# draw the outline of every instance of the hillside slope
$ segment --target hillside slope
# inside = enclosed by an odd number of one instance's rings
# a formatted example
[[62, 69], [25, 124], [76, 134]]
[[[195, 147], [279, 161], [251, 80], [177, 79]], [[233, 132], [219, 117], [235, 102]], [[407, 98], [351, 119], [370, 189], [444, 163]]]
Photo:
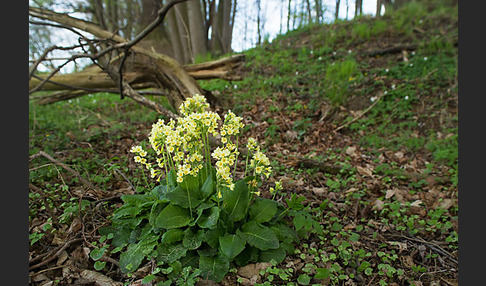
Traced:
[[[458, 87], [457, 66], [458, 8], [436, 4], [444, 1], [424, 1], [407, 5], [380, 18], [364, 17], [326, 25], [303, 27], [246, 52], [247, 65], [242, 69], [244, 80], [230, 83], [217, 80], [200, 81], [202, 86], [228, 100], [222, 111], [230, 109], [243, 118], [246, 126], [240, 139], [244, 145], [249, 137], [257, 138], [270, 160], [275, 174], [261, 187], [261, 197], [271, 197], [269, 189], [277, 181], [283, 182], [283, 190], [274, 197], [286, 205], [293, 194], [302, 197], [301, 203], [311, 216], [291, 223], [300, 226], [301, 244], [279, 264], [252, 265], [232, 269], [219, 285], [458, 285]], [[153, 184], [134, 161], [129, 151], [132, 146], [146, 140], [152, 125], [158, 118], [157, 114], [131, 102], [121, 101], [117, 95], [95, 94], [69, 102], [59, 102], [49, 106], [29, 105], [29, 187], [29, 266], [31, 285], [95, 285], [97, 279], [103, 279], [112, 285], [137, 285], [155, 269], [149, 260], [131, 276], [122, 273], [118, 266], [120, 252], [110, 245], [111, 238], [100, 234], [100, 228], [108, 225], [111, 214], [122, 205], [121, 195], [141, 193]], [[158, 274], [164, 277], [178, 267], [163, 265]], [[182, 281], [192, 273], [174, 275]], [[200, 280], [196, 285], [214, 285]], [[322, 229], [311, 224], [315, 220]]]

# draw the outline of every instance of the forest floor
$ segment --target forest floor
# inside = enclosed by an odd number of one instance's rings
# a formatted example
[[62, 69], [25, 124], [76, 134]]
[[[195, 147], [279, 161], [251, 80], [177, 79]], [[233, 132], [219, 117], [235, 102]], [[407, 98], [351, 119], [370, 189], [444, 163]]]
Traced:
[[[323, 233], [308, 232], [294, 252], [278, 265], [255, 264], [231, 270], [221, 285], [450, 285], [458, 285], [458, 174], [457, 7], [430, 8], [415, 3], [380, 19], [366, 17], [326, 25], [301, 28], [245, 53], [247, 65], [239, 71], [245, 76], [241, 82], [201, 81], [202, 87], [220, 96], [225, 102], [215, 110], [221, 114], [229, 108], [243, 118], [246, 125], [241, 138], [256, 138], [271, 161], [274, 173], [262, 188], [262, 197], [270, 197], [269, 188], [276, 181], [283, 181], [283, 190], [276, 198], [283, 203], [292, 193], [305, 197], [304, 204], [323, 227]], [[132, 146], [148, 140], [147, 135], [158, 116], [145, 108], [114, 95], [97, 94], [46, 106], [29, 103], [29, 239], [29, 277], [31, 285], [138, 285], [150, 271], [150, 263], [131, 277], [122, 275], [117, 266], [118, 254], [102, 257], [106, 265], [97, 271], [89, 252], [106, 242], [100, 240], [99, 228], [110, 224], [109, 215], [122, 203], [119, 196], [143, 191], [149, 182], [128, 151]], [[314, 278], [318, 267], [328, 269], [324, 278]]]

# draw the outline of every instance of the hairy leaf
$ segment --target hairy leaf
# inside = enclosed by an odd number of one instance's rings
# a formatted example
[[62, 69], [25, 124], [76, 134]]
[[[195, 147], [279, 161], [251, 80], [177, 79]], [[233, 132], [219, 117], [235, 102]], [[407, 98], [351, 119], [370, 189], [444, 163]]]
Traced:
[[279, 248], [279, 241], [274, 232], [270, 229], [254, 221], [250, 221], [241, 226], [241, 232], [238, 228], [237, 232], [243, 239], [251, 245], [261, 250], [274, 249]]
[[188, 210], [176, 205], [168, 205], [161, 211], [156, 220], [155, 223], [156, 226], [166, 229], [170, 229], [183, 227], [188, 225], [191, 220], [190, 214]]
[[277, 203], [271, 200], [258, 197], [257, 197], [254, 202], [251, 206], [249, 212], [251, 220], [262, 223], [265, 222], [270, 221], [276, 213], [277, 211]]
[[245, 242], [242, 238], [237, 235], [235, 235], [229, 234], [219, 238], [220, 248], [221, 253], [225, 255], [229, 260], [231, 260], [241, 253], [245, 247]]
[[222, 281], [229, 269], [229, 261], [221, 256], [211, 256], [209, 257], [201, 256], [199, 260], [199, 268], [201, 271], [201, 276], [206, 279], [211, 280], [218, 282]]

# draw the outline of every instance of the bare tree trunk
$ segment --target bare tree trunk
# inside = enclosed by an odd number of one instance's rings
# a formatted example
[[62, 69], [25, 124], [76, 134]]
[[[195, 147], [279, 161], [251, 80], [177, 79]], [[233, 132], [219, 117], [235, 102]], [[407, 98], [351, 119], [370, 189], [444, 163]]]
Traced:
[[93, 15], [96, 23], [98, 23], [102, 29], [107, 30], [108, 30], [104, 17], [104, 12], [102, 0], [90, 0], [90, 2], [89, 2], [93, 10]]
[[312, 7], [310, 1], [311, 0], [306, 0], [307, 7], [308, 21], [309, 24], [312, 23]]
[[182, 54], [182, 61], [179, 63], [183, 64], [192, 63], [191, 58], [193, 58], [193, 54], [191, 46], [191, 42], [189, 29], [188, 22], [188, 15], [186, 3], [181, 4], [183, 5], [178, 5], [174, 7], [172, 11], [175, 13], [176, 24], [178, 29], [178, 33], [177, 36], [179, 37], [181, 46]]
[[261, 24], [261, 0], [256, 0], [257, 16], [257, 44], [258, 46], [261, 45], [262, 41]]
[[335, 20], [337, 20], [339, 16], [339, 11], [341, 0], [336, 0], [336, 4], [335, 15]]
[[179, 27], [177, 24], [176, 13], [173, 9], [172, 12], [171, 10], [167, 15], [166, 20], [167, 18], [168, 33], [169, 39], [171, 43], [172, 50], [174, 59], [175, 59], [180, 63], [184, 63], [184, 58], [183, 51], [180, 34]]
[[348, 0], [346, 0], [346, 19], [348, 19], [349, 5], [349, 4]]
[[323, 14], [322, 7], [322, 0], [316, 0], [315, 2], [316, 18], [316, 23], [318, 24], [322, 22], [322, 12]]
[[381, 11], [383, 3], [383, 1], [381, 0], [377, 0], [376, 12], [375, 16], [377, 17], [381, 16]]
[[355, 0], [355, 14], [354, 16], [356, 17], [362, 14], [362, 0]]
[[290, 31], [290, 25], [291, 9], [291, 0], [288, 0], [288, 8], [287, 23], [287, 31]]
[[205, 55], [207, 52], [207, 34], [205, 30], [204, 20], [201, 7], [199, 0], [194, 1], [189, 1], [185, 4], [187, 4], [188, 19], [189, 23], [188, 22], [189, 27], [191, 44], [193, 55], [191, 62], [194, 63], [195, 59], [198, 55]]
[[231, 42], [231, 33], [230, 29], [231, 13], [231, 0], [219, 0], [217, 9], [215, 17], [213, 17], [211, 41], [211, 49], [214, 55], [223, 54], [230, 52], [231, 48], [230, 44]]

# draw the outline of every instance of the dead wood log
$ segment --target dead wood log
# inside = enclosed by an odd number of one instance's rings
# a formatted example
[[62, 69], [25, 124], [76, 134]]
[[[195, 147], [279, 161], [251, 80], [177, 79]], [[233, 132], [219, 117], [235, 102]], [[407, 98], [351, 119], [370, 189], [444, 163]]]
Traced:
[[[213, 106], [221, 104], [210, 92], [202, 90], [194, 78], [175, 60], [167, 55], [155, 53], [136, 45], [142, 36], [149, 33], [151, 29], [145, 30], [132, 41], [128, 41], [122, 37], [105, 30], [92, 23], [74, 18], [66, 14], [62, 14], [32, 7], [29, 7], [29, 15], [61, 24], [87, 32], [99, 38], [105, 39], [112, 44], [104, 44], [105, 49], [98, 51], [94, 50], [90, 56], [90, 58], [100, 66], [118, 86], [122, 97], [125, 95], [142, 104], [160, 113], [171, 113], [159, 104], [145, 98], [141, 95], [133, 88], [125, 77], [123, 66], [128, 56], [134, 72], [141, 72], [143, 77], [147, 77], [149, 82], [156, 83], [158, 87], [167, 91], [167, 98], [176, 111], [184, 101], [195, 94], [205, 95]], [[148, 25], [152, 28], [161, 23], [168, 9], [174, 4], [183, 1], [172, 0], [159, 11], [156, 21]], [[114, 51], [120, 52], [115, 57], [120, 56], [113, 62], [111, 56]], [[117, 63], [119, 68], [114, 68]], [[44, 80], [43, 84], [48, 83]], [[90, 47], [94, 49], [94, 45]]]
[[[42, 86], [42, 91], [48, 91], [74, 89], [92, 89], [115, 88], [119, 86], [114, 82], [108, 74], [104, 72], [97, 66], [93, 66], [81, 72], [65, 74], [58, 74], [54, 76]], [[182, 66], [193, 79], [213, 79], [218, 78], [232, 81], [235, 80], [241, 80], [242, 77], [236, 73], [236, 69], [241, 66], [245, 59], [245, 54], [239, 54], [213, 61], [198, 64]], [[151, 80], [150, 76], [140, 71], [125, 71], [122, 76], [126, 81], [137, 89], [140, 88], [153, 87], [154, 83]], [[37, 75], [29, 80], [29, 89], [36, 87], [45, 78]], [[136, 86], [138, 83], [138, 88]]]

